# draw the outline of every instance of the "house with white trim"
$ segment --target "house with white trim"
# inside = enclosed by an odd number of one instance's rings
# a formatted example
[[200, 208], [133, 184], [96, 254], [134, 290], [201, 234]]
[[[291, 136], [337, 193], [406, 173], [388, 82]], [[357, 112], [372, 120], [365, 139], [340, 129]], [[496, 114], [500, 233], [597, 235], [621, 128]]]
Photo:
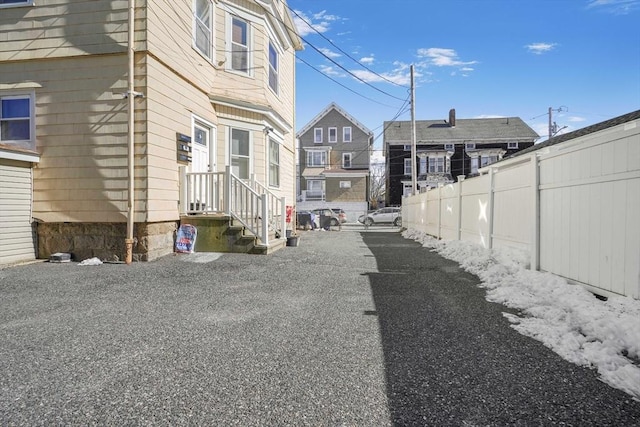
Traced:
[[357, 217], [366, 211], [368, 207], [370, 187], [370, 160], [374, 137], [372, 132], [333, 101], [308, 123], [298, 131], [299, 171], [298, 210], [310, 210], [321, 207], [340, 208], [346, 212], [348, 221], [356, 221]]
[[295, 205], [295, 54], [303, 47], [285, 0], [73, 0], [11, 0], [0, 3], [0, 219], [0, 263], [47, 257], [56, 252], [70, 252], [78, 260], [87, 258], [151, 260], [172, 252], [178, 225], [208, 218], [222, 218], [228, 226], [203, 227], [202, 241], [217, 250], [242, 250], [229, 238], [228, 228], [241, 229], [242, 239], [252, 236], [256, 246], [268, 249], [282, 242], [285, 206]]

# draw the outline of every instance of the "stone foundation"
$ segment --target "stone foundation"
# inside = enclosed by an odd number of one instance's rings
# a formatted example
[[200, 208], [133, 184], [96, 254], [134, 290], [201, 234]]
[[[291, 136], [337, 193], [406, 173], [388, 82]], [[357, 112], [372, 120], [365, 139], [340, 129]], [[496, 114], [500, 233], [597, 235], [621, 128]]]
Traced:
[[[126, 248], [125, 249], [126, 223], [37, 223], [38, 247], [38, 259], [48, 259], [51, 254], [59, 252], [70, 253], [74, 261], [81, 261], [85, 259], [96, 257], [104, 261], [125, 260]], [[173, 252], [178, 221], [156, 223], [135, 223], [134, 231], [133, 261], [150, 261]]]

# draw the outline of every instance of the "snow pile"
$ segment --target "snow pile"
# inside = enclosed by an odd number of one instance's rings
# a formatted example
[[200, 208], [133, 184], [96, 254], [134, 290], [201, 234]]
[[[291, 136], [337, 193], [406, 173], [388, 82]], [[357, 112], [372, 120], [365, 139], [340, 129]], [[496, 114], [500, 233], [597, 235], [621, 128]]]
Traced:
[[605, 301], [599, 300], [584, 288], [570, 284], [562, 278], [551, 274], [528, 270], [528, 254], [514, 249], [488, 249], [464, 241], [439, 241], [419, 231], [408, 230], [403, 233], [403, 237], [421, 242], [423, 246], [432, 248], [444, 257], [456, 261], [467, 271], [478, 276], [482, 282], [480, 286], [487, 289], [486, 299], [519, 310], [520, 315], [504, 314], [518, 332], [538, 340], [565, 359], [576, 364], [595, 368], [604, 382], [633, 396], [636, 401], [640, 399], [640, 300], [623, 297], [612, 297]]
[[78, 265], [82, 266], [93, 265], [100, 265], [104, 263], [99, 259], [100, 258], [95, 257], [93, 258], [86, 259], [79, 263]]

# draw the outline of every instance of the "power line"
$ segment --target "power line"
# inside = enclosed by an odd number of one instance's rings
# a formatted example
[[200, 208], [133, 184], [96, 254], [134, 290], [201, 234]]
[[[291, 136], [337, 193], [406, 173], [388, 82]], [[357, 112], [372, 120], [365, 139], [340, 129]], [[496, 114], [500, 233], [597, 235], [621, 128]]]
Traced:
[[315, 32], [328, 42], [339, 51], [357, 64], [373, 74], [390, 83], [397, 86], [407, 88], [406, 86], [401, 85], [397, 83], [374, 71], [353, 57], [338, 46], [332, 41], [318, 31], [316, 29], [314, 26], [301, 16], [287, 4], [287, 8], [293, 13], [302, 21], [311, 28]]

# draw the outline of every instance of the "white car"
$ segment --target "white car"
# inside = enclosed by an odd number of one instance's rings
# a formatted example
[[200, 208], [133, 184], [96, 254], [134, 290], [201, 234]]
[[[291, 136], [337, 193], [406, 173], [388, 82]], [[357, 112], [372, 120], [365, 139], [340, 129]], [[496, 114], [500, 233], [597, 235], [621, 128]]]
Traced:
[[401, 208], [397, 207], [385, 207], [387, 208], [382, 208], [359, 217], [358, 220], [361, 223], [368, 226], [375, 224], [379, 224], [388, 223], [392, 224], [396, 226], [400, 226], [402, 222], [401, 217]]

